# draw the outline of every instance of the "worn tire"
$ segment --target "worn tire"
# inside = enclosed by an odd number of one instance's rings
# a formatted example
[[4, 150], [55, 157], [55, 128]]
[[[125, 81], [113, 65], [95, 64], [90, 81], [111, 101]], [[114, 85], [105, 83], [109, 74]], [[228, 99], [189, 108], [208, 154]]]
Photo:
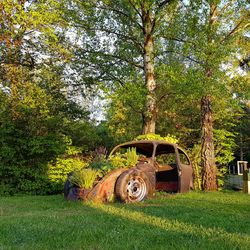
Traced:
[[146, 174], [141, 171], [135, 169], [131, 169], [122, 173], [117, 180], [115, 188], [115, 194], [117, 199], [123, 202], [129, 203], [138, 202], [146, 199], [148, 195], [150, 184], [149, 180]]

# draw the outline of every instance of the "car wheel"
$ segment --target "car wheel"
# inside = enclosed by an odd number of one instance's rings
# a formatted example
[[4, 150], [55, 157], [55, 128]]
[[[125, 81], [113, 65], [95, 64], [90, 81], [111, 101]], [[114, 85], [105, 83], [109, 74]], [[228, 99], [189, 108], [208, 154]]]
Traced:
[[117, 199], [123, 202], [129, 203], [134, 202], [138, 202], [143, 200], [147, 198], [149, 187], [149, 182], [148, 178], [145, 173], [142, 172], [137, 170], [129, 170], [124, 172], [119, 176], [115, 188], [115, 192]]

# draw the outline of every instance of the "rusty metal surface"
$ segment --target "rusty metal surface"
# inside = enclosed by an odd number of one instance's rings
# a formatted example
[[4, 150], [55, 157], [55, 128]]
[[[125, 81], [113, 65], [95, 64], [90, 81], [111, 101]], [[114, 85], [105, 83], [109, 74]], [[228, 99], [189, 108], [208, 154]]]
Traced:
[[149, 180], [149, 184], [148, 197], [152, 197], [155, 196], [155, 186], [156, 182], [155, 171], [154, 163], [152, 162], [147, 163], [141, 162], [139, 162], [135, 168], [145, 173], [147, 176]]
[[95, 202], [102, 202], [113, 201], [114, 197], [114, 193], [115, 185], [117, 179], [123, 172], [127, 170], [126, 168], [120, 168], [122, 169], [117, 169], [112, 171], [108, 174], [101, 180], [99, 182], [88, 194], [86, 197], [87, 200]]
[[[165, 142], [167, 141], [155, 140], [141, 140], [137, 141], [131, 141], [124, 143], [118, 145], [111, 151], [109, 156], [113, 155], [119, 148], [129, 146], [133, 147], [134, 146], [142, 144], [152, 144], [154, 147], [158, 145], [159, 144], [163, 144], [175, 146], [176, 144]], [[154, 152], [151, 152], [151, 156], [153, 153]]]
[[[112, 155], [121, 148], [138, 147], [140, 151], [144, 152], [145, 157], [141, 157], [136, 165], [132, 168], [130, 168], [131, 171], [136, 170], [143, 172], [147, 177], [149, 181], [148, 189], [148, 197], [153, 197], [155, 194], [155, 190], [161, 190], [169, 192], [188, 192], [192, 185], [193, 171], [192, 164], [185, 151], [176, 144], [164, 141], [152, 140], [143, 140], [139, 141], [133, 141], [124, 143], [117, 146], [111, 151], [110, 156]], [[121, 168], [112, 171], [101, 179], [91, 190], [79, 190], [77, 196], [84, 200], [88, 200], [96, 202], [102, 202], [113, 201], [115, 198], [115, 188], [117, 180], [122, 173], [129, 170], [125, 168]], [[174, 153], [176, 157], [176, 162], [175, 166], [165, 165], [161, 166], [156, 161], [156, 155], [167, 153]], [[185, 155], [189, 161], [188, 165], [182, 164], [180, 157], [180, 153]]]
[[189, 191], [190, 190], [190, 186], [192, 186], [193, 169], [188, 165], [180, 164], [180, 169], [181, 169], [179, 173], [180, 174], [179, 179], [179, 190], [177, 190], [181, 193], [184, 193]]
[[[177, 185], [175, 183], [175, 191], [183, 193], [184, 192], [188, 192], [190, 188], [190, 186], [192, 187], [193, 179], [192, 181], [193, 175], [193, 169], [192, 164], [188, 156], [185, 151], [180, 147], [177, 144], [159, 140], [141, 140], [139, 141], [132, 141], [128, 142], [118, 145], [111, 151], [110, 155], [112, 155], [121, 148], [131, 147], [135, 147], [140, 146], [146, 144], [152, 144], [153, 146], [152, 151], [148, 151], [147, 154], [147, 158], [150, 163], [154, 165], [154, 174], [155, 176], [155, 172], [160, 170], [160, 167], [155, 160], [155, 158], [157, 151], [157, 146], [160, 145], [164, 150], [164, 145], [169, 148], [172, 147], [173, 150], [176, 156], [176, 169], [178, 177], [178, 182], [174, 180]], [[189, 165], [182, 164], [180, 158], [179, 151], [181, 151], [187, 158], [190, 163], [189, 164]], [[172, 185], [168, 185], [167, 181], [165, 184], [161, 183], [161, 186], [165, 186], [166, 187], [165, 191], [168, 191], [172, 192], [173, 190]], [[166, 168], [161, 170], [164, 171], [170, 171], [169, 174], [172, 170], [171, 166], [170, 168], [164, 167]], [[144, 165], [139, 162], [140, 166]], [[148, 170], [145, 169], [146, 174]], [[155, 184], [157, 184], [157, 180], [156, 179]]]
[[149, 197], [149, 193], [152, 189], [152, 186], [149, 179], [148, 175], [143, 171], [135, 167], [133, 167], [125, 171], [118, 177], [117, 182], [115, 186], [115, 193], [116, 197], [119, 201], [127, 203], [138, 202], [143, 200]]

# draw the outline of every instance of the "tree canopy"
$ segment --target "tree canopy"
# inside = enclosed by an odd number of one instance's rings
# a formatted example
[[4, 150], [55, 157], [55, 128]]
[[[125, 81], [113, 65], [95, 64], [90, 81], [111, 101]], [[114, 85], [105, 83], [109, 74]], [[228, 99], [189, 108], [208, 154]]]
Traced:
[[7, 190], [38, 193], [42, 190], [58, 190], [58, 183], [52, 185], [48, 173], [59, 173], [64, 163], [70, 169], [81, 161], [86, 163], [93, 155], [93, 151], [102, 146], [108, 150], [117, 143], [132, 139], [141, 134], [157, 133], [164, 137], [170, 134], [178, 138], [179, 143], [188, 149], [193, 158], [198, 188], [209, 190], [217, 189], [220, 185], [228, 165], [239, 159], [249, 161], [249, 107], [250, 93], [249, 62], [250, 6], [247, 0], [223, 1], [219, 0], [193, 1], [163, 0], [158, 1], [144, 0], [107, 0], [101, 1], [59, 0], [8, 0], [0, 2], [0, 171], [2, 191]]

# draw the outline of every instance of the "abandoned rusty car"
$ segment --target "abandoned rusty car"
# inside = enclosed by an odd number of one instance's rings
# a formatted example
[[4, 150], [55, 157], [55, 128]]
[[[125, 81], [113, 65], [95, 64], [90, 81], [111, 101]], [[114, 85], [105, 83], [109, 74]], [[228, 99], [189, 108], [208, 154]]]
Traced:
[[[169, 192], [188, 192], [193, 184], [193, 168], [190, 160], [186, 153], [176, 144], [164, 141], [152, 140], [143, 140], [139, 141], [133, 141], [124, 143], [117, 146], [112, 150], [109, 157], [111, 157], [119, 152], [132, 148], [136, 150], [136, 154], [139, 155], [137, 163], [133, 167], [127, 168], [120, 168], [113, 170], [96, 182], [92, 188], [86, 192], [82, 191], [81, 199], [88, 200], [106, 202], [104, 201], [117, 200], [128, 203], [141, 201], [149, 197], [153, 197], [157, 190]], [[70, 174], [65, 184], [64, 191], [64, 195], [66, 199], [70, 200], [79, 198], [79, 187], [73, 186], [70, 183]]]

